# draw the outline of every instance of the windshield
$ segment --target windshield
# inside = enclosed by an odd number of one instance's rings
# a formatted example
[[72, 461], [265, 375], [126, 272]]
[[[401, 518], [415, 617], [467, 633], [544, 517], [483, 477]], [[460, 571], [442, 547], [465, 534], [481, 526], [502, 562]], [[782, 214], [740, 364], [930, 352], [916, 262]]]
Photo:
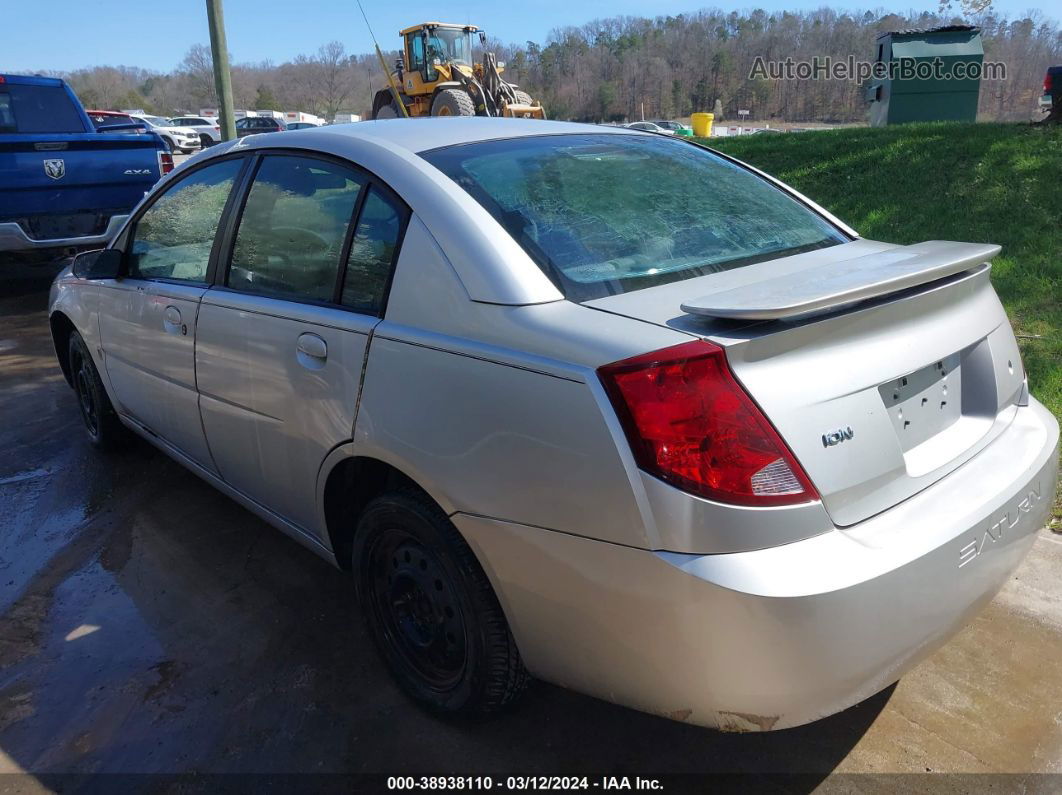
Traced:
[[422, 156], [458, 183], [500, 223], [571, 300], [583, 301], [735, 268], [848, 241], [841, 231], [770, 182], [701, 147], [665, 136], [592, 134], [517, 138], [459, 145], [426, 152]]
[[168, 120], [161, 117], [153, 116], [147, 116], [141, 117], [150, 124], [154, 126], [166, 127], [167, 126], [172, 126]]
[[430, 65], [436, 58], [442, 63], [449, 61], [470, 65], [472, 61], [471, 50], [471, 34], [460, 29], [435, 28], [427, 35], [427, 61]]

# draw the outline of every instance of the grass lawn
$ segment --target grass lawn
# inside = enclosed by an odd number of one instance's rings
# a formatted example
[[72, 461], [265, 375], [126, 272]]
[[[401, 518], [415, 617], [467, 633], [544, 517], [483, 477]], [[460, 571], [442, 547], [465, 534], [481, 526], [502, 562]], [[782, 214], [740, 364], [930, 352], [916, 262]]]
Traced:
[[[874, 129], [863, 128], [793, 134], [714, 138], [700, 141], [745, 161], [786, 182], [841, 218], [867, 238], [903, 244], [933, 239], [995, 243], [1002, 246], [1002, 255], [993, 262], [992, 279], [1019, 337], [1024, 362], [1033, 394], [1062, 419], [1062, 124], [1050, 128], [1025, 124], [979, 124], [929, 123]], [[1062, 517], [1062, 498], [1056, 500], [1056, 517]]]

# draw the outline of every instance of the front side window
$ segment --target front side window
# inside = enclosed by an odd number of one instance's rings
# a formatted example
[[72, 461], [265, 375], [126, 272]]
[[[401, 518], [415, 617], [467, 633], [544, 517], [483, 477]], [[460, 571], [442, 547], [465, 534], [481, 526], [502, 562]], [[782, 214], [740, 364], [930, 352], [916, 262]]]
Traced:
[[167, 279], [196, 282], [205, 282], [212, 247], [225, 204], [244, 160], [238, 158], [227, 160], [199, 169], [166, 190], [135, 223], [129, 257], [129, 275], [134, 278]]
[[378, 314], [382, 311], [387, 285], [393, 268], [403, 224], [404, 215], [402, 210], [374, 186], [369, 191], [358, 219], [348, 258], [341, 295], [342, 304], [357, 311], [372, 314]]
[[248, 118], [241, 118], [235, 122], [236, 128], [241, 129], [246, 129], [250, 127], [252, 119]]
[[300, 301], [332, 301], [338, 282], [340, 259], [349, 224], [365, 179], [352, 169], [318, 159], [285, 155], [270, 155], [263, 159], [247, 198], [237, 232], [226, 285], [241, 291]]
[[768, 181], [704, 149], [669, 136], [588, 134], [515, 138], [447, 147], [423, 153], [423, 157], [457, 182], [505, 228], [571, 301], [584, 301], [745, 266], [848, 241], [839, 229]]
[[424, 43], [423, 34], [419, 33], [409, 34], [409, 39], [410, 63], [407, 68], [411, 71], [422, 71], [425, 67]]

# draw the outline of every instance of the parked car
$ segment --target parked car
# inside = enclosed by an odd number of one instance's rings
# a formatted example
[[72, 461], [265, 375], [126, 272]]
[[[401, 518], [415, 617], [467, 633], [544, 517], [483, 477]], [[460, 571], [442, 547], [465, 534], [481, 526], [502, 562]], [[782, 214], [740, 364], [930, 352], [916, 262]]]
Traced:
[[52, 286], [49, 311], [55, 348], [93, 444], [113, 448], [128, 428], [350, 575], [372, 637], [402, 687], [424, 705], [452, 713], [502, 708], [533, 676], [670, 718], [734, 730], [782, 729], [835, 713], [886, 687], [951, 636], [1007, 581], [1049, 516], [1057, 477], [1059, 424], [1030, 394], [1016, 341], [988, 276], [998, 246], [937, 241], [903, 246], [867, 240], [806, 198], [752, 168], [687, 141], [625, 129], [527, 120], [471, 118], [381, 121], [222, 144], [181, 167], [155, 188], [107, 250], [80, 255]]
[[20, 258], [33, 251], [46, 260], [76, 249], [100, 247], [113, 236], [145, 193], [174, 163], [157, 135], [130, 136], [131, 129], [119, 125], [112, 130], [99, 133], [70, 88], [61, 79], [0, 74], [0, 254], [18, 251]]
[[186, 116], [168, 119], [170, 124], [177, 127], [192, 129], [199, 135], [201, 146], [205, 148], [214, 145], [222, 140], [220, 124], [218, 120], [195, 116]]
[[676, 121], [664, 120], [652, 120], [652, 123], [662, 128], [670, 131], [674, 134], [686, 137], [691, 137], [693, 133], [692, 127], [688, 126]]
[[306, 129], [315, 128], [323, 125], [316, 124], [311, 122], [285, 122], [286, 128], [287, 130]]
[[134, 120], [127, 114], [118, 112], [86, 109], [86, 113], [97, 132], [102, 128], [114, 127], [120, 124], [122, 132], [129, 134], [142, 134], [147, 132], [147, 126]]
[[237, 136], [238, 138], [261, 133], [269, 133], [285, 131], [287, 129], [287, 125], [283, 119], [263, 116], [255, 116], [238, 119], [235, 124]]
[[158, 134], [172, 151], [188, 154], [201, 148], [201, 140], [198, 132], [194, 128], [172, 125], [167, 119], [157, 116], [132, 114], [132, 118], [146, 124], [149, 130]]
[[645, 121], [639, 121], [624, 125], [627, 129], [666, 134], [674, 134], [673, 130], [661, 126], [653, 122]]
[[1049, 67], [1045, 74], [1043, 85], [1043, 93], [1040, 99], [1039, 104], [1041, 110], [1048, 113], [1050, 121], [1062, 119], [1062, 65]]

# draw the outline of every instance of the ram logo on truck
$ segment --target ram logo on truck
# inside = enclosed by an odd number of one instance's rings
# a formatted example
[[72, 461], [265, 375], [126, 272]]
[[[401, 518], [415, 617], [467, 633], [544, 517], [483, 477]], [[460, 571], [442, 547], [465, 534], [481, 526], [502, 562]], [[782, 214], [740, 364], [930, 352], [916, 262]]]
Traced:
[[65, 163], [63, 159], [44, 159], [43, 164], [44, 170], [47, 176], [56, 180], [61, 179], [66, 173]]

